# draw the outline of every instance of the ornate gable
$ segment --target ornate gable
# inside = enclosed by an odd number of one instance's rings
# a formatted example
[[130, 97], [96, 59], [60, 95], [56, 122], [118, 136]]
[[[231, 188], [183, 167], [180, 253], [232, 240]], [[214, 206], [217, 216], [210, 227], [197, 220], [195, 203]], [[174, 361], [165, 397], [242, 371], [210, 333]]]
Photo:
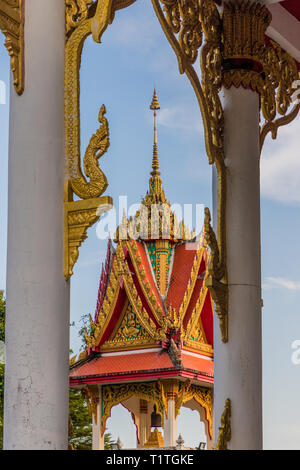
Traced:
[[123, 349], [138, 348], [142, 346], [150, 346], [155, 345], [155, 340], [146, 330], [141, 323], [138, 318], [131, 303], [127, 301], [121, 317], [110, 339], [104, 343], [100, 349], [102, 351], [116, 349]]
[[115, 236], [116, 250], [109, 241], [107, 258], [101, 275], [95, 319], [91, 322], [90, 335], [86, 333], [87, 351], [89, 355], [96, 352], [120, 349], [132, 349], [159, 345], [164, 349], [177, 348], [178, 364], [181, 348], [186, 348], [212, 355], [213, 335], [213, 311], [210, 295], [205, 284], [209, 254], [204, 230], [200, 235], [200, 239], [196, 240], [194, 233], [189, 232], [183, 221], [179, 223], [163, 190], [159, 169], [156, 129], [156, 112], [160, 109], [155, 91], [150, 108], [154, 111], [154, 138], [152, 168], [148, 191], [135, 216], [128, 219], [125, 213]]

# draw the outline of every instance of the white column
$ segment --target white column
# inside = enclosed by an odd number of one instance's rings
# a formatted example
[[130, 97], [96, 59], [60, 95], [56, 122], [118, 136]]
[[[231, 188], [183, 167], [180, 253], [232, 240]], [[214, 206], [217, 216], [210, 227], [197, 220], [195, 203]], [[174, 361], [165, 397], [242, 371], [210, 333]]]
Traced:
[[104, 435], [105, 434], [101, 435], [101, 429], [102, 407], [102, 396], [101, 385], [98, 385], [99, 389], [99, 401], [97, 405], [97, 420], [94, 413], [92, 413], [92, 450], [104, 450]]
[[[262, 376], [261, 317], [261, 272], [260, 217], [259, 146], [259, 98], [256, 92], [232, 86], [230, 90], [223, 90], [222, 97], [225, 119], [225, 152], [227, 171], [227, 204], [226, 211], [227, 259], [229, 290], [229, 344], [221, 344], [217, 320], [215, 325], [215, 429], [217, 437], [220, 420], [226, 398], [230, 398], [232, 405], [232, 437], [228, 447], [232, 449], [260, 449], [262, 445]], [[240, 40], [246, 43], [250, 39], [245, 36]], [[263, 27], [258, 17], [256, 26]], [[255, 31], [251, 47], [255, 46]]]
[[[215, 370], [214, 400], [215, 410], [215, 439], [217, 437], [226, 398], [230, 398], [232, 406], [231, 424], [232, 428], [232, 437], [228, 447], [232, 449], [260, 449], [262, 445], [262, 362], [261, 339], [261, 271], [260, 216], [259, 131], [259, 102], [258, 93], [233, 86], [228, 90], [222, 89], [222, 100], [225, 117], [225, 151], [227, 174], [226, 226], [227, 240], [227, 261], [229, 292], [229, 343], [222, 343], [220, 335], [219, 324], [217, 317], [214, 324], [215, 350], [214, 358]], [[216, 197], [214, 206], [216, 211]]]
[[11, 85], [8, 193], [7, 304], [5, 398], [4, 445], [6, 449], [67, 449], [68, 409], [69, 306], [69, 286], [63, 275], [63, 195], [64, 173], [64, 80], [65, 2], [61, 0], [25, 0], [25, 93], [18, 97]]
[[101, 402], [100, 402], [97, 407], [97, 423], [93, 412], [92, 417], [92, 450], [104, 450], [104, 433], [102, 437], [101, 432]]
[[173, 400], [169, 400], [168, 403], [168, 417], [167, 419], [165, 415], [164, 422], [164, 446], [167, 447], [176, 446], [176, 441], [178, 437], [177, 424], [177, 419], [175, 416], [175, 401]]

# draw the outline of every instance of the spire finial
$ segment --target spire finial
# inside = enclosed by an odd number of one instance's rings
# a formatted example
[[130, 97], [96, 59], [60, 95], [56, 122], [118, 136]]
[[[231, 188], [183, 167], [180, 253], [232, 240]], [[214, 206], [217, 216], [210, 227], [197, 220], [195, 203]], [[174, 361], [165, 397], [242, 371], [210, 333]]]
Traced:
[[160, 175], [159, 168], [158, 154], [157, 145], [157, 112], [160, 108], [160, 107], [156, 92], [156, 89], [154, 88], [153, 98], [150, 107], [150, 109], [154, 111], [154, 139], [153, 152], [152, 171], [151, 173], [152, 177]]

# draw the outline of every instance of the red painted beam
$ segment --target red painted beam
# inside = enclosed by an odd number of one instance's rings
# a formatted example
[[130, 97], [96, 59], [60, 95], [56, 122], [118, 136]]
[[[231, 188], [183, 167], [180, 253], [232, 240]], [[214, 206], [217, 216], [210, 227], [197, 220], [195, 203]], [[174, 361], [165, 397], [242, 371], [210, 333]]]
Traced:
[[300, 21], [300, 1], [298, 0], [285, 0], [279, 3], [283, 7], [292, 15], [299, 21]]
[[208, 374], [189, 369], [171, 368], [169, 369], [151, 371], [133, 371], [114, 374], [115, 373], [89, 376], [83, 376], [74, 378], [70, 378], [70, 386], [101, 383], [100, 384], [116, 382], [127, 382], [163, 378], [171, 378], [182, 377], [212, 384], [214, 383], [214, 377]]

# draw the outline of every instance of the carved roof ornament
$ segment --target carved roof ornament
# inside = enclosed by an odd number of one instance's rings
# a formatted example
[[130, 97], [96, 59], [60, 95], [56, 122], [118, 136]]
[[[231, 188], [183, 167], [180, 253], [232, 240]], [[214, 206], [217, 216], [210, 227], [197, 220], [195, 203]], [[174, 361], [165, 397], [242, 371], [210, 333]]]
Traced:
[[23, 94], [25, 83], [24, 52], [24, 8], [25, 0], [0, 0], [0, 28], [5, 37], [5, 45], [8, 51], [10, 57], [11, 69], [13, 76], [13, 84], [18, 95]]
[[141, 203], [141, 205], [134, 217], [126, 218], [126, 214], [124, 214], [122, 222], [117, 229], [115, 236], [115, 241], [132, 239], [151, 240], [160, 240], [165, 242], [162, 250], [168, 250], [167, 240], [173, 243], [190, 240], [195, 237], [195, 232], [190, 232], [189, 228], [184, 224], [184, 221], [179, 222], [174, 211], [171, 210], [171, 205], [165, 195], [159, 169], [158, 147], [157, 134], [157, 111], [160, 110], [160, 106], [157, 95], [155, 88], [150, 108], [154, 113], [154, 138], [152, 162], [152, 169], [149, 180], [149, 189]]

